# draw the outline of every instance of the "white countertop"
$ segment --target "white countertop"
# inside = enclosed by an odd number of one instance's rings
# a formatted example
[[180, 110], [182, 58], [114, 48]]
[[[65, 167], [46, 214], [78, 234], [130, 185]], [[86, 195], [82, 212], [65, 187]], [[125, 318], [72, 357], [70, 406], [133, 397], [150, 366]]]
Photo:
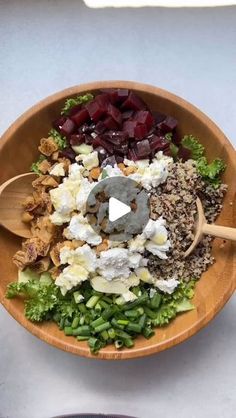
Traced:
[[[54, 92], [69, 86], [94, 80], [123, 79], [145, 82], [165, 88], [187, 99], [207, 113], [236, 145], [236, 7], [211, 9], [144, 9], [100, 10], [88, 9], [78, 1], [64, 1], [52, 0], [36, 2], [27, 0], [15, 1], [0, 1], [0, 77], [1, 83], [0, 106], [0, 134], [24, 111], [37, 101]], [[188, 341], [170, 350], [146, 359], [122, 362], [105, 362], [80, 358], [57, 350], [32, 336], [13, 320], [4, 309], [0, 307], [0, 344], [1, 350], [0, 373], [0, 418], [46, 418], [64, 413], [82, 412], [125, 413], [141, 418], [172, 417], [178, 418], [213, 417], [234, 417], [236, 406], [235, 379], [236, 371], [235, 351], [236, 341], [236, 300], [235, 295], [211, 324]]]

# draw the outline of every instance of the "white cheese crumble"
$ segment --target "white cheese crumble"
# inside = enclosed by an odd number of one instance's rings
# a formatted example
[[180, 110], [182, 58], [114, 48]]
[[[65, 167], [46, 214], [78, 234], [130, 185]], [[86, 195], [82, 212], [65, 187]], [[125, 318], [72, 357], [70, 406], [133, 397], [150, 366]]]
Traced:
[[172, 294], [177, 286], [179, 285], [179, 281], [174, 278], [167, 280], [157, 280], [156, 279], [155, 286], [163, 292], [165, 293]]
[[65, 176], [64, 164], [63, 163], [59, 163], [55, 165], [51, 170], [49, 174], [51, 175], [60, 176]]
[[67, 292], [69, 290], [86, 280], [88, 279], [88, 271], [83, 267], [79, 265], [71, 265], [67, 267], [62, 271], [62, 272], [57, 278], [55, 281], [55, 284], [60, 287], [62, 295], [65, 295]]
[[82, 266], [89, 272], [93, 272], [96, 270], [97, 264], [96, 252], [87, 244], [86, 244], [81, 247], [79, 247], [73, 250], [66, 246], [60, 249], [60, 260], [62, 264], [77, 264]]
[[98, 152], [96, 151], [94, 151], [87, 155], [85, 154], [81, 154], [76, 157], [77, 162], [78, 161], [82, 161], [82, 163], [85, 169], [90, 170], [99, 166]]
[[128, 278], [131, 273], [131, 268], [136, 268], [140, 266], [142, 258], [141, 254], [130, 254], [128, 249], [122, 248], [113, 248], [106, 251], [102, 251], [99, 258], [98, 263], [99, 273], [108, 280], [112, 280], [115, 278]]
[[71, 219], [68, 227], [64, 232], [65, 237], [70, 240], [74, 239], [79, 240], [81, 240], [87, 242], [87, 243], [95, 246], [100, 244], [102, 242], [102, 238], [95, 232], [88, 222], [87, 218], [86, 218], [81, 214], [77, 214], [79, 215], [74, 215]]

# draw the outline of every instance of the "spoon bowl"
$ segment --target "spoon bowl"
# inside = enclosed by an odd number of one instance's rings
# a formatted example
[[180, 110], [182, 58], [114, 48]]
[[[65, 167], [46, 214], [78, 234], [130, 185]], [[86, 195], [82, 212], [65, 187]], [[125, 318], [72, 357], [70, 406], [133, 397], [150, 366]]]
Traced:
[[22, 217], [23, 209], [22, 204], [26, 197], [33, 193], [33, 188], [32, 183], [37, 177], [37, 175], [33, 173], [26, 173], [14, 177], [8, 180], [0, 186], [0, 225], [16, 235], [25, 238], [29, 238], [31, 235], [29, 224], [23, 222]]

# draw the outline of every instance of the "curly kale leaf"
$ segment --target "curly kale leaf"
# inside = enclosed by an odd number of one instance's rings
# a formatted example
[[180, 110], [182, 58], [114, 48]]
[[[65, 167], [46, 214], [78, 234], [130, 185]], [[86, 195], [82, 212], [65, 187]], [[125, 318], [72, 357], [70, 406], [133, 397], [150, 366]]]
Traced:
[[220, 176], [225, 169], [226, 167], [225, 163], [220, 159], [218, 158], [214, 160], [209, 164], [208, 165], [207, 158], [203, 157], [197, 160], [197, 169], [198, 171], [205, 181], [211, 184], [216, 188], [219, 187], [221, 181], [220, 180]]
[[87, 94], [79, 96], [78, 96], [74, 98], [67, 99], [63, 108], [61, 112], [62, 115], [68, 115], [70, 111], [74, 106], [87, 103], [93, 99], [94, 97], [92, 94], [88, 93]]
[[48, 135], [52, 137], [55, 142], [58, 146], [59, 149], [62, 150], [68, 146], [66, 137], [61, 135], [56, 129], [51, 129], [48, 134]]
[[195, 160], [197, 160], [203, 156], [205, 151], [204, 147], [203, 146], [198, 140], [197, 138], [192, 135], [185, 135], [183, 139], [181, 140], [181, 144], [182, 146], [190, 151], [191, 151], [191, 158]]

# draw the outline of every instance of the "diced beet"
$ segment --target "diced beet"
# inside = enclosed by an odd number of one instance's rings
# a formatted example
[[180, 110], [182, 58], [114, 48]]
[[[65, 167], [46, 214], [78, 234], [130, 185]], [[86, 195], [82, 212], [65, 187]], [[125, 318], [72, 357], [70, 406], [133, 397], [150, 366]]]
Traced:
[[136, 154], [138, 158], [142, 158], [147, 157], [150, 155], [151, 151], [150, 145], [148, 140], [146, 139], [143, 140], [138, 142], [137, 142], [135, 147], [134, 149]]
[[117, 123], [115, 121], [111, 116], [108, 116], [104, 119], [103, 124], [106, 126], [104, 127], [110, 130], [117, 129], [118, 127]]
[[153, 111], [152, 110], [152, 114], [154, 118], [156, 124], [158, 124], [163, 121], [164, 121], [164, 120], [166, 117], [166, 115], [159, 112]]
[[107, 165], [111, 165], [113, 168], [116, 163], [117, 165], [117, 162], [115, 156], [113, 155], [114, 156], [107, 157], [103, 162], [101, 166], [103, 168], [107, 166]]
[[85, 124], [81, 125], [78, 130], [79, 133], [83, 133], [90, 134], [93, 132], [94, 132], [95, 128], [95, 124], [93, 123], [88, 125], [86, 122]]
[[97, 137], [93, 139], [93, 143], [92, 143], [94, 148], [99, 147], [97, 146], [102, 146], [108, 153], [112, 154], [114, 149], [113, 150], [113, 145], [110, 143], [104, 140], [101, 136], [97, 136]]
[[123, 122], [123, 131], [128, 133], [128, 134], [130, 138], [134, 138], [135, 134], [134, 136], [134, 130], [136, 126], [137, 128], [138, 122], [136, 121], [130, 120]]
[[124, 156], [118, 156], [120, 155], [116, 156], [116, 160], [117, 164], [122, 163], [124, 159]]
[[136, 153], [134, 148], [129, 148], [128, 153], [128, 159], [135, 161], [137, 161], [139, 159]]
[[183, 159], [181, 160], [185, 161], [191, 158], [191, 151], [188, 149], [182, 146], [180, 146], [179, 149], [178, 154], [178, 158]]
[[68, 137], [70, 135], [75, 131], [76, 127], [75, 123], [70, 119], [68, 117], [61, 127], [60, 132], [64, 135]]
[[72, 116], [72, 120], [76, 123], [76, 125], [80, 127], [82, 125], [90, 119], [88, 111], [84, 108], [84, 109], [79, 110], [76, 114]]
[[134, 111], [132, 110], [126, 110], [128, 111], [124, 111], [122, 114], [122, 118], [123, 120], [127, 120], [131, 118], [132, 118], [132, 117], [134, 113]]
[[62, 126], [65, 122], [67, 118], [65, 116], [61, 116], [61, 117], [55, 120], [54, 120], [52, 124], [55, 129], [59, 131], [60, 131], [60, 130]]
[[145, 124], [148, 130], [153, 126], [154, 122], [154, 121], [153, 117], [149, 111], [148, 111], [140, 110], [142, 111], [137, 111], [134, 116], [134, 120], [135, 120], [140, 124]]
[[81, 110], [81, 106], [82, 108], [81, 104], [79, 104], [74, 106], [70, 109], [69, 114], [70, 117], [74, 115], [80, 110]]
[[163, 150], [163, 153], [164, 155], [172, 157], [172, 153], [170, 148], [167, 148]]
[[163, 132], [168, 132], [172, 131], [177, 127], [178, 123], [176, 119], [171, 116], [167, 116], [165, 120], [158, 125]]
[[108, 157], [108, 154], [106, 150], [101, 146], [100, 146], [96, 148], [97, 153], [98, 151], [98, 155], [99, 163], [101, 164], [104, 160], [104, 159]]
[[113, 104], [120, 103], [122, 103], [128, 98], [129, 94], [129, 90], [127, 89], [115, 89], [115, 90], [109, 93], [110, 99]]
[[76, 153], [72, 150], [74, 149], [67, 147], [69, 148], [65, 148], [65, 149], [60, 151], [59, 154], [60, 157], [64, 157], [70, 159], [72, 161], [74, 161], [76, 156]]
[[177, 132], [173, 132], [172, 141], [174, 144], [179, 145], [181, 142], [181, 138], [178, 134]]
[[120, 144], [115, 148], [115, 152], [120, 155], [127, 155], [128, 151], [128, 143], [122, 143], [124, 144]]
[[149, 139], [150, 145], [151, 150], [156, 152], [162, 150], [166, 148], [169, 148], [169, 142], [165, 140], [166, 139], [162, 136], [151, 135], [153, 136], [151, 137], [153, 138]]
[[116, 107], [111, 104], [110, 105], [109, 103], [107, 112], [109, 116], [111, 116], [114, 121], [119, 125], [122, 123], [122, 116], [120, 111]]
[[103, 106], [103, 104], [100, 104], [95, 98], [94, 100], [88, 103], [85, 107], [87, 110], [91, 119], [95, 122], [98, 122], [104, 114], [105, 113], [105, 109]]
[[136, 94], [131, 91], [129, 94], [128, 98], [124, 101], [121, 107], [123, 109], [141, 110], [145, 110], [147, 106], [145, 104], [142, 100], [142, 99], [137, 96]]
[[85, 135], [83, 134], [74, 134], [70, 136], [70, 144], [73, 145], [79, 145], [85, 142]]
[[140, 124], [134, 128], [134, 135], [135, 139], [139, 140], [144, 138], [147, 135], [148, 131], [148, 130], [145, 124]]
[[110, 95], [106, 93], [102, 93], [102, 94], [96, 96], [95, 99], [95, 100], [99, 105], [101, 109], [105, 113], [107, 110], [110, 103], [109, 96]]
[[116, 145], [124, 143], [128, 139], [128, 135], [126, 132], [120, 131], [108, 131], [107, 133], [103, 135], [103, 138], [108, 141]]
[[103, 121], [99, 121], [96, 125], [94, 129], [94, 132], [98, 134], [102, 134], [106, 129], [106, 127]]

